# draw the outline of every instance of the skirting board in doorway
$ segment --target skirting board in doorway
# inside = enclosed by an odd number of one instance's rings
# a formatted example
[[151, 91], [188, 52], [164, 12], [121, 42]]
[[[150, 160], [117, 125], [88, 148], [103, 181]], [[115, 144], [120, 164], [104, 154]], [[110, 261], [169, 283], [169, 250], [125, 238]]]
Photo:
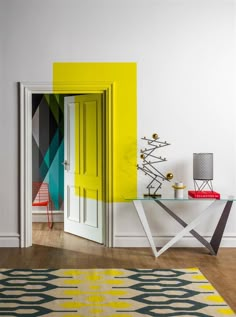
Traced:
[[[119, 235], [117, 233], [114, 237], [114, 247], [150, 247], [148, 240], [145, 236], [135, 235], [132, 236], [128, 234], [126, 235]], [[204, 246], [193, 237], [191, 236], [184, 236], [180, 241], [176, 243], [173, 247], [202, 247]], [[236, 234], [234, 233], [228, 233], [223, 236], [220, 247], [236, 247]], [[164, 246], [167, 242], [173, 238], [173, 236], [154, 236], [154, 240], [156, 247], [160, 247]], [[207, 235], [203, 237], [210, 242], [211, 236]]]
[[[39, 212], [41, 213], [32, 213], [32, 222], [47, 222], [47, 214], [45, 213]], [[53, 222], [64, 222], [64, 213], [62, 212], [57, 212], [53, 213]]]

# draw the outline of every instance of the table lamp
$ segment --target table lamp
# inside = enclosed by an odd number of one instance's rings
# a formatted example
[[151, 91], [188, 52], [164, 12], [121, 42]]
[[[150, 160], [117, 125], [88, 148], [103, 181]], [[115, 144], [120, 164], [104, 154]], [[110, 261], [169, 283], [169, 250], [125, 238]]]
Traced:
[[213, 178], [213, 153], [193, 153], [193, 174], [194, 186], [195, 190], [202, 191], [207, 185], [212, 192], [213, 190], [212, 182]]

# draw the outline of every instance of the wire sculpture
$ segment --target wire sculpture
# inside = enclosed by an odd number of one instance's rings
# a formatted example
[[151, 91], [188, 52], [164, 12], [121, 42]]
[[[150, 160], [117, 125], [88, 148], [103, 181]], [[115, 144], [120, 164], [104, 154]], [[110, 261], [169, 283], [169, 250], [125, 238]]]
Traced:
[[[161, 188], [163, 182], [165, 181], [169, 181], [173, 178], [173, 174], [171, 173], [167, 173], [166, 176], [159, 171], [155, 166], [156, 164], [167, 161], [167, 159], [160, 156], [156, 156], [154, 152], [158, 149], [167, 146], [171, 144], [165, 141], [163, 142], [159, 141], [159, 136], [155, 132], [152, 136], [152, 139], [144, 137], [142, 138], [141, 139], [147, 142], [148, 147], [144, 149], [141, 150], [141, 154], [140, 157], [143, 161], [142, 166], [138, 165], [137, 166], [138, 170], [139, 170], [143, 171], [145, 175], [149, 176], [151, 179], [150, 183], [147, 186], [148, 193], [143, 195], [145, 196], [158, 197], [162, 196], [158, 192]], [[153, 193], [150, 192], [153, 190]]]

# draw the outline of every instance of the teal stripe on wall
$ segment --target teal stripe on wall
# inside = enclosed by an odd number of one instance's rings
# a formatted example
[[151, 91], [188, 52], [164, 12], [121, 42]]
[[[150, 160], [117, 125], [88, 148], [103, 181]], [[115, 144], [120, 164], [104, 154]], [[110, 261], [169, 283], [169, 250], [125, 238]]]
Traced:
[[48, 182], [50, 194], [54, 210], [64, 210], [64, 169], [62, 163], [64, 160], [64, 95], [46, 94], [33, 94], [32, 99], [32, 128], [33, 132], [32, 139], [33, 143], [32, 152], [32, 180], [36, 182]]

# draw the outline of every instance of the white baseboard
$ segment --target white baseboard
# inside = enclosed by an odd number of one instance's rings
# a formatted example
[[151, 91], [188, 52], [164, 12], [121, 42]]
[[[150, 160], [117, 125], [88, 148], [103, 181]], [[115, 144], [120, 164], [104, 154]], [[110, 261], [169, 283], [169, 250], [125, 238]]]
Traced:
[[[47, 214], [45, 213], [41, 213], [43, 212], [38, 213], [34, 212], [33, 214], [32, 212], [32, 222], [47, 222]], [[53, 222], [64, 222], [64, 213], [62, 212], [57, 212], [53, 213]]]
[[0, 233], [0, 247], [20, 247], [20, 235], [16, 233]]
[[[145, 236], [134, 236], [126, 235], [128, 236], [120, 235], [116, 235], [114, 238], [114, 247], [150, 247], [148, 240]], [[204, 247], [197, 239], [191, 236], [185, 236], [172, 247]], [[222, 239], [220, 247], [236, 247], [236, 235], [234, 234], [226, 234]], [[154, 240], [156, 247], [160, 247], [164, 246], [167, 242], [173, 238], [173, 236], [154, 236]], [[204, 236], [204, 238], [208, 241], [210, 241], [211, 237], [212, 236]]]

